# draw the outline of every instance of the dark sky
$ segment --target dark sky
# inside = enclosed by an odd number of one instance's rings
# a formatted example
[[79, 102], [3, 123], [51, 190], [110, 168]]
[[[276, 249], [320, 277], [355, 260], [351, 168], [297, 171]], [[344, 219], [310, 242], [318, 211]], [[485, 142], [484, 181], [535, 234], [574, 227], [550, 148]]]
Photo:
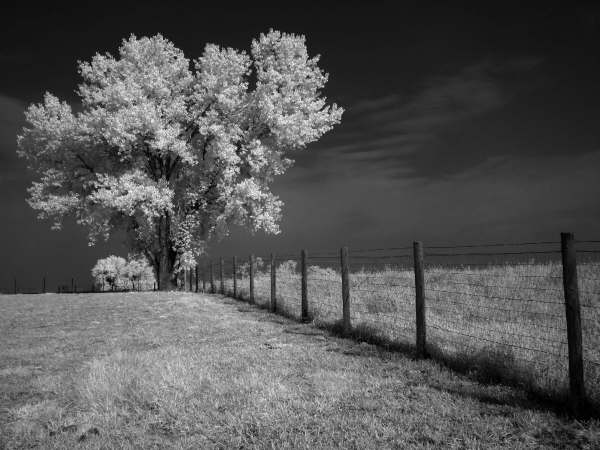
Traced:
[[23, 111], [30, 102], [39, 102], [46, 90], [76, 104], [77, 60], [88, 60], [97, 52], [116, 52], [122, 38], [162, 33], [191, 58], [200, 56], [206, 42], [249, 50], [251, 39], [271, 28], [306, 35], [310, 54], [322, 54], [321, 65], [331, 76], [325, 95], [347, 109], [340, 126], [296, 156], [297, 164], [273, 186], [285, 203], [282, 233], [277, 237], [250, 236], [241, 229], [213, 248], [213, 254], [242, 255], [308, 248], [312, 250], [373, 246], [402, 246], [418, 238], [427, 244], [558, 239], [559, 231], [574, 231], [579, 238], [600, 238], [600, 9], [592, 3], [540, 3], [532, 7], [495, 1], [496, 7], [474, 3], [460, 7], [421, 2], [304, 2], [264, 4], [249, 1], [244, 8], [229, 2], [211, 2], [212, 8], [200, 2], [139, 2], [139, 7], [123, 1], [112, 5], [102, 2], [79, 2], [77, 7], [33, 7], [28, 1], [0, 8], [0, 206], [0, 290], [10, 290], [15, 275], [21, 289], [38, 289], [44, 273], [50, 288], [69, 282], [72, 275], [86, 288], [91, 282], [89, 272], [96, 259], [111, 253], [127, 254], [118, 240], [88, 248], [85, 231], [71, 222], [60, 232], [52, 232], [25, 203], [26, 189], [32, 178], [15, 154], [15, 137], [23, 122]]

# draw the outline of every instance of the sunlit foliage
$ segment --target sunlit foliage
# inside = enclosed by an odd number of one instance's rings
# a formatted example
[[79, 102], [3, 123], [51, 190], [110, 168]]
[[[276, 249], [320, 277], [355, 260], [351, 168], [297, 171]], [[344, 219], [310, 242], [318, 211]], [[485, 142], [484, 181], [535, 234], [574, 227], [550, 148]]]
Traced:
[[283, 202], [269, 190], [274, 177], [283, 174], [293, 163], [289, 153], [317, 140], [341, 120], [343, 110], [335, 104], [328, 106], [321, 92], [329, 76], [318, 67], [319, 56], [309, 58], [304, 37], [271, 30], [253, 41], [249, 52], [207, 44], [201, 57], [191, 62], [171, 42], [160, 35], [138, 38], [133, 36], [123, 41], [117, 56], [97, 54], [88, 62], [79, 62], [81, 107], [75, 113], [70, 105], [47, 92], [42, 103], [31, 105], [26, 112], [27, 124], [18, 137], [19, 154], [40, 177], [29, 189], [29, 202], [42, 218], [52, 219], [54, 228], [60, 228], [64, 217], [70, 214], [89, 229], [90, 246], [118, 229], [126, 230], [133, 251], [143, 253], [152, 265], [163, 289], [172, 288], [176, 272], [193, 265], [210, 240], [226, 236], [232, 224], [245, 226], [252, 230], [278, 234]]

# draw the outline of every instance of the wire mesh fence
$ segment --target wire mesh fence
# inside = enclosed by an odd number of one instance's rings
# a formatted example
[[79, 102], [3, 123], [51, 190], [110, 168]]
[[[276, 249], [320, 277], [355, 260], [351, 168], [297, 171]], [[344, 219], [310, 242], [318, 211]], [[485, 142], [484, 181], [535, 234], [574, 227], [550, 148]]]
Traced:
[[506, 378], [526, 385], [533, 390], [550, 393], [555, 396], [564, 396], [568, 387], [568, 357], [565, 309], [561, 272], [561, 251], [559, 242], [541, 242], [537, 243], [501, 244], [479, 248], [433, 248], [428, 252], [425, 270], [425, 289], [428, 338], [432, 351], [459, 364], [476, 363], [491, 378]]
[[[577, 369], [573, 355], [578, 332], [573, 331], [574, 317], [567, 314], [573, 297], [565, 278], [565, 254], [560, 241], [501, 243], [425, 247], [422, 288], [416, 282], [417, 265], [422, 264], [415, 259], [415, 246], [350, 249], [345, 265], [341, 264], [339, 250], [307, 252], [304, 260], [300, 252], [275, 255], [260, 255], [253, 258], [253, 293], [250, 288], [251, 259], [247, 258], [233, 268], [232, 258], [223, 266], [225, 293], [247, 301], [253, 296], [254, 303], [294, 318], [313, 321], [319, 325], [341, 329], [349, 326], [353, 335], [392, 345], [419, 349], [419, 332], [424, 346], [423, 353], [491, 379], [517, 383], [537, 392], [561, 399], [573, 394], [573, 381]], [[583, 372], [587, 401], [597, 406], [600, 401], [600, 241], [577, 241], [577, 303]], [[342, 273], [345, 269], [348, 274], [346, 287]], [[422, 299], [421, 314], [418, 305], [419, 292]], [[344, 287], [350, 293], [345, 298]]]

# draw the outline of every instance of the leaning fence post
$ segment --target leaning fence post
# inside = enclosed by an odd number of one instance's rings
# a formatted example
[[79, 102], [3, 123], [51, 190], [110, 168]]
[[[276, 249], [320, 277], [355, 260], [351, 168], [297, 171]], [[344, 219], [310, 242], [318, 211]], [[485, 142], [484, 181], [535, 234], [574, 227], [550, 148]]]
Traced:
[[220, 261], [220, 294], [223, 295], [225, 294], [224, 281], [224, 260], [221, 256]]
[[424, 271], [424, 259], [422, 242], [416, 240], [413, 244], [414, 275], [415, 277], [415, 301], [416, 323], [416, 341], [417, 357], [422, 358], [426, 357], [426, 327], [425, 314]]
[[254, 255], [251, 254], [249, 257], [249, 301], [250, 303], [254, 303]]
[[563, 281], [566, 315], [568, 344], [569, 360], [570, 404], [573, 413], [580, 415], [584, 410], [586, 401], [584, 380], [581, 321], [577, 271], [575, 242], [573, 233], [561, 233], [561, 246], [563, 273]]
[[276, 275], [275, 254], [271, 252], [271, 260], [270, 264], [271, 272], [271, 291], [270, 312], [277, 312], [276, 295]]
[[343, 323], [343, 333], [346, 335], [350, 334], [351, 330], [350, 313], [350, 297], [349, 274], [348, 247], [342, 247], [340, 250], [341, 276], [342, 281]]
[[308, 321], [308, 305], [307, 282], [307, 253], [305, 249], [302, 249], [301, 252], [301, 321]]
[[213, 261], [210, 261], [209, 265], [210, 273], [209, 271], [210, 283], [211, 293], [214, 294], [216, 293], [216, 289], [214, 279], [214, 266]]
[[233, 265], [232, 269], [233, 275], [233, 298], [237, 299], [237, 257], [233, 255], [232, 261], [232, 265]]

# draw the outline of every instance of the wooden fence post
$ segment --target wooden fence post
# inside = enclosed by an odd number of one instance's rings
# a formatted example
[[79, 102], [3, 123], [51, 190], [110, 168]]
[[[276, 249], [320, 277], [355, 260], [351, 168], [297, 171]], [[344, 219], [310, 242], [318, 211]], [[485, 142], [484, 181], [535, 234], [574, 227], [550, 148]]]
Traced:
[[214, 294], [216, 293], [216, 289], [214, 281], [214, 265], [212, 261], [210, 263], [210, 273], [209, 271], [210, 283], [211, 293]]
[[14, 279], [14, 294], [17, 294], [17, 281], [15, 276]]
[[195, 267], [195, 292], [197, 293], [199, 292], [199, 288], [198, 271], [198, 264], [196, 264]]
[[43, 278], [43, 282], [42, 293], [46, 293], [46, 277], [44, 276]]
[[233, 298], [237, 299], [237, 257], [233, 255], [232, 261], [233, 269], [232, 267], [233, 277]]
[[204, 266], [204, 268], [202, 272], [202, 292], [205, 293], [206, 293], [206, 280], [207, 264], [205, 261]]
[[561, 233], [561, 246], [563, 273], [563, 281], [566, 315], [569, 361], [570, 405], [573, 413], [577, 415], [581, 415], [585, 408], [586, 401], [584, 377], [581, 321], [576, 259], [575, 239], [573, 233]]
[[72, 278], [71, 283], [71, 293], [74, 293], [75, 291], [74, 278]]
[[350, 296], [349, 273], [348, 247], [342, 247], [340, 250], [341, 276], [342, 281], [343, 323], [343, 332], [345, 335], [349, 335], [351, 331], [350, 310]]
[[427, 356], [426, 347], [426, 327], [425, 314], [424, 271], [424, 258], [422, 242], [416, 240], [413, 244], [414, 275], [415, 277], [415, 301], [416, 323], [416, 354], [417, 358], [423, 358]]
[[224, 279], [224, 260], [221, 256], [220, 261], [220, 294], [223, 295], [225, 294]]
[[191, 267], [189, 270], [189, 291], [192, 292], [193, 292], [193, 288], [192, 279], [193, 273]]
[[274, 313], [277, 311], [276, 298], [276, 273], [275, 254], [271, 252], [271, 260], [270, 264], [271, 272], [271, 291], [270, 312]]
[[254, 255], [251, 254], [249, 257], [249, 301], [250, 303], [254, 303], [255, 299], [254, 298]]
[[301, 321], [308, 321], [308, 305], [307, 282], [307, 253], [305, 249], [302, 249], [301, 252]]
[[[156, 282], [154, 282], [153, 286], [153, 290], [156, 291]], [[103, 283], [102, 291], [104, 291], [104, 285]]]

